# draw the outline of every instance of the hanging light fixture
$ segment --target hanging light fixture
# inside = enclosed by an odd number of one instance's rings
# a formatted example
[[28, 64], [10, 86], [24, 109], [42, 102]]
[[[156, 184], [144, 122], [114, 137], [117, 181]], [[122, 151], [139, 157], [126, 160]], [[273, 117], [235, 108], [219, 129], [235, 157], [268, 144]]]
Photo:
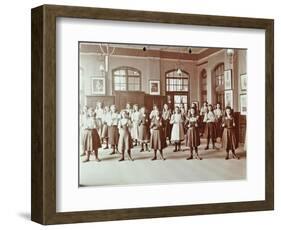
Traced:
[[100, 64], [99, 69], [101, 72], [104, 72], [105, 68], [104, 70], [104, 65], [102, 64]]
[[182, 75], [182, 71], [179, 67], [177, 70], [177, 74], [180, 75]]
[[228, 49], [227, 48], [226, 53], [229, 59], [229, 63], [232, 64], [233, 63], [234, 49]]
[[178, 61], [178, 65], [176, 69], [176, 72], [178, 76], [181, 76], [182, 75], [182, 71], [181, 64], [180, 56], [179, 55]]
[[[115, 51], [115, 47], [114, 47], [111, 49], [110, 50], [109, 44], [104, 44], [106, 45], [99, 44], [101, 52], [104, 57], [104, 66], [102, 66], [102, 68], [100, 64], [100, 68], [101, 71], [105, 71], [107, 73], [109, 69], [109, 56], [113, 55], [114, 51]], [[104, 45], [105, 47], [105, 48], [103, 47]]]

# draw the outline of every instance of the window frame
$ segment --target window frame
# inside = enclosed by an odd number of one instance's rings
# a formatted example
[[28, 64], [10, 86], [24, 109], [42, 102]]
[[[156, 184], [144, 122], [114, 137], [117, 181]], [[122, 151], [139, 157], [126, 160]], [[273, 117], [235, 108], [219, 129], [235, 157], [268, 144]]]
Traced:
[[[165, 72], [165, 90], [166, 94], [173, 93], [179, 94], [182, 93], [186, 93], [184, 92], [190, 93], [190, 75], [187, 71], [183, 70], [182, 71], [183, 73], [187, 75], [187, 77], [170, 77], [166, 76], [170, 73], [178, 71], [176, 69], [172, 69]], [[169, 84], [167, 82], [168, 79], [178, 79], [182, 80], [183, 79], [187, 80], [187, 91], [181, 90], [179, 91], [175, 90], [171, 90], [171, 91], [167, 89], [167, 87]], [[181, 84], [179, 85], [181, 86], [183, 87], [186, 86], [183, 83]], [[172, 84], [178, 86], [179, 86], [178, 84]]]
[[[123, 92], [129, 91], [130, 92], [138, 92], [142, 91], [141, 71], [138, 69], [134, 67], [128, 66], [119, 66], [121, 67], [114, 68], [112, 71], [112, 91]], [[126, 88], [125, 90], [115, 89], [115, 77], [117, 76], [119, 76], [115, 74], [116, 71], [120, 71], [121, 70], [125, 70], [126, 74], [124, 75], [119, 75], [120, 76], [124, 76], [125, 78], [125, 84]], [[139, 90], [129, 90], [129, 78], [138, 78], [139, 80]], [[138, 75], [133, 75], [129, 74], [129, 71], [133, 71], [138, 73]], [[135, 83], [134, 85], [136, 85]]]
[[[224, 95], [225, 97], [225, 90], [224, 83], [225, 83], [224, 79], [225, 63], [223, 62], [219, 62], [213, 69], [213, 77], [214, 81], [213, 88], [215, 96], [215, 103], [220, 103], [222, 108], [224, 108], [225, 104]], [[218, 98], [222, 98], [222, 101], [218, 101]], [[222, 82], [220, 83], [222, 84], [217, 84], [218, 81]]]

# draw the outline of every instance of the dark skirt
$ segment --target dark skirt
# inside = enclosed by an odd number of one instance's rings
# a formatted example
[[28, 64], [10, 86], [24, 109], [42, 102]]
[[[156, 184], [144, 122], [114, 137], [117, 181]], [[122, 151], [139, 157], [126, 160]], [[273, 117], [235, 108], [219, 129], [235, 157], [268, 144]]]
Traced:
[[83, 151], [94, 151], [99, 150], [97, 149], [101, 147], [101, 143], [100, 138], [96, 129], [85, 129], [83, 135]]
[[150, 131], [148, 126], [146, 125], [142, 125], [142, 123], [139, 127], [139, 141], [142, 142], [149, 142], [150, 138]]
[[223, 129], [222, 126], [222, 119], [218, 119], [218, 121], [216, 123], [216, 138], [222, 138]]
[[102, 128], [101, 137], [102, 138], [108, 138], [108, 127], [105, 123]]
[[117, 145], [118, 143], [119, 135], [117, 126], [109, 126], [108, 129], [108, 144], [113, 145]]
[[238, 143], [235, 135], [235, 129], [233, 128], [224, 128], [222, 139], [222, 147], [227, 150], [232, 150], [233, 148], [233, 150], [237, 148], [238, 147]]
[[168, 137], [168, 140], [171, 140], [171, 135], [172, 125], [170, 124], [170, 120], [163, 120], [163, 126], [164, 136], [167, 140]]
[[131, 149], [132, 147], [132, 140], [131, 135], [129, 131], [129, 129], [120, 129], [120, 133], [118, 143], [118, 151], [121, 153], [125, 151], [127, 151]]
[[162, 131], [161, 132], [161, 128], [159, 129], [152, 129], [151, 137], [150, 139], [150, 143], [151, 149], [157, 150], [161, 150], [166, 147], [167, 147], [166, 139], [165, 138]]
[[203, 122], [204, 118], [204, 116], [200, 115], [199, 118], [198, 122], [199, 124], [199, 131], [200, 135], [204, 135], [205, 137], [204, 133], [205, 135], [205, 128], [206, 124], [207, 123]]
[[196, 127], [191, 127], [187, 130], [186, 141], [186, 145], [193, 148], [194, 147], [198, 147], [200, 144], [200, 138], [199, 129]]
[[210, 123], [206, 123], [206, 129], [205, 127], [206, 134], [206, 138], [211, 139], [216, 139], [216, 126], [214, 122], [208, 122]]

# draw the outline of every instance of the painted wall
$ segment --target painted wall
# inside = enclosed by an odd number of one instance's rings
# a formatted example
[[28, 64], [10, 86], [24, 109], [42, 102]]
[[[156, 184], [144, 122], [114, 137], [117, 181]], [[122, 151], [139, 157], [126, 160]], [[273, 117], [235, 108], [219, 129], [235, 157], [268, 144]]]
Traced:
[[[190, 102], [195, 101], [201, 101], [201, 96], [200, 75], [203, 69], [205, 69], [207, 73], [207, 98], [208, 102], [213, 104], [217, 102], [215, 101], [214, 78], [212, 74], [215, 67], [220, 63], [224, 63], [226, 69], [233, 69], [233, 93], [234, 97], [233, 100], [234, 110], [239, 111], [240, 106], [239, 102], [240, 88], [240, 74], [245, 73], [246, 71], [246, 50], [240, 50], [235, 52], [232, 58], [227, 55], [226, 50], [222, 50], [198, 61], [186, 60], [188, 61], [181, 61], [170, 59], [151, 58], [118, 56], [111, 56], [109, 60], [109, 68], [107, 80], [107, 95], [112, 95], [112, 70], [122, 66], [128, 66], [136, 68], [141, 71], [141, 91], [149, 94], [149, 80], [160, 80], [161, 84], [161, 95], [165, 95], [165, 73], [170, 70], [177, 68], [179, 66], [190, 74], [189, 89], [190, 87]], [[95, 76], [102, 76], [103, 74], [98, 67], [103, 63], [103, 57], [95, 54], [83, 53], [80, 57], [80, 67], [82, 71], [84, 82], [81, 82], [80, 87], [81, 85], [80, 93], [83, 95], [91, 95], [92, 93], [91, 78]]]
[[[149, 80], [161, 80], [161, 95], [165, 95], [165, 73], [170, 70], [176, 68], [180, 63], [176, 60], [163, 59], [155, 58], [142, 58], [118, 56], [111, 56], [109, 62], [110, 63], [109, 67], [107, 83], [107, 94], [112, 96], [112, 70], [119, 67], [124, 66], [128, 66], [136, 68], [141, 71], [141, 90], [145, 92], [145, 93], [149, 93]], [[82, 78], [85, 81], [79, 85], [83, 88], [81, 88], [85, 95], [92, 95], [91, 82], [92, 77], [97, 76], [103, 76], [103, 74], [98, 67], [104, 62], [101, 56], [93, 54], [81, 54], [80, 57], [80, 69], [82, 69], [81, 74], [83, 74]], [[190, 86], [192, 98], [196, 99], [197, 95], [197, 80], [196, 82], [197, 75], [195, 62], [191, 61], [181, 61], [180, 65], [184, 70], [190, 74]]]

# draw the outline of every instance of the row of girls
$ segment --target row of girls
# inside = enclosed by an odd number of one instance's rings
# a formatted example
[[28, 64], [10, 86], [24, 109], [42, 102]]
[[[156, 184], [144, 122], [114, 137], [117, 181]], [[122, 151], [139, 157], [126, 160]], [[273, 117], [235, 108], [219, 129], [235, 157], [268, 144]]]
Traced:
[[212, 105], [205, 102], [199, 112], [195, 103], [186, 111], [183, 105], [176, 106], [173, 112], [165, 103], [162, 111], [155, 105], [149, 114], [145, 107], [139, 108], [136, 103], [131, 109], [130, 103], [127, 104], [125, 109], [118, 113], [115, 105], [102, 107], [102, 103], [98, 102], [95, 109], [86, 107], [85, 106], [81, 114], [82, 145], [83, 151], [82, 156], [87, 156], [83, 162], [89, 161], [92, 153], [95, 157], [96, 161], [100, 161], [98, 154], [98, 149], [102, 147], [102, 143], [105, 144], [104, 149], [108, 149], [110, 145], [112, 150], [111, 155], [116, 154], [117, 152], [121, 153], [121, 157], [119, 161], [125, 160], [125, 152], [128, 156], [128, 159], [133, 160], [131, 153], [131, 149], [139, 144], [141, 145], [140, 152], [153, 150], [153, 156], [152, 160], [157, 160], [157, 150], [162, 160], [166, 160], [162, 152], [167, 146], [167, 142], [175, 144], [174, 152], [181, 151], [181, 142], [185, 141], [186, 146], [190, 148], [190, 153], [186, 159], [189, 160], [194, 158], [202, 161], [202, 158], [197, 151], [200, 144], [200, 136], [205, 135], [207, 139], [207, 143], [205, 150], [209, 149], [210, 140], [214, 149], [216, 148], [215, 143], [217, 137], [222, 138], [222, 145], [226, 152], [225, 160], [229, 159], [231, 150], [233, 158], [239, 159], [235, 151], [238, 145], [235, 136], [235, 121], [230, 107], [225, 107], [225, 114], [222, 111], [218, 103], [214, 111]]

